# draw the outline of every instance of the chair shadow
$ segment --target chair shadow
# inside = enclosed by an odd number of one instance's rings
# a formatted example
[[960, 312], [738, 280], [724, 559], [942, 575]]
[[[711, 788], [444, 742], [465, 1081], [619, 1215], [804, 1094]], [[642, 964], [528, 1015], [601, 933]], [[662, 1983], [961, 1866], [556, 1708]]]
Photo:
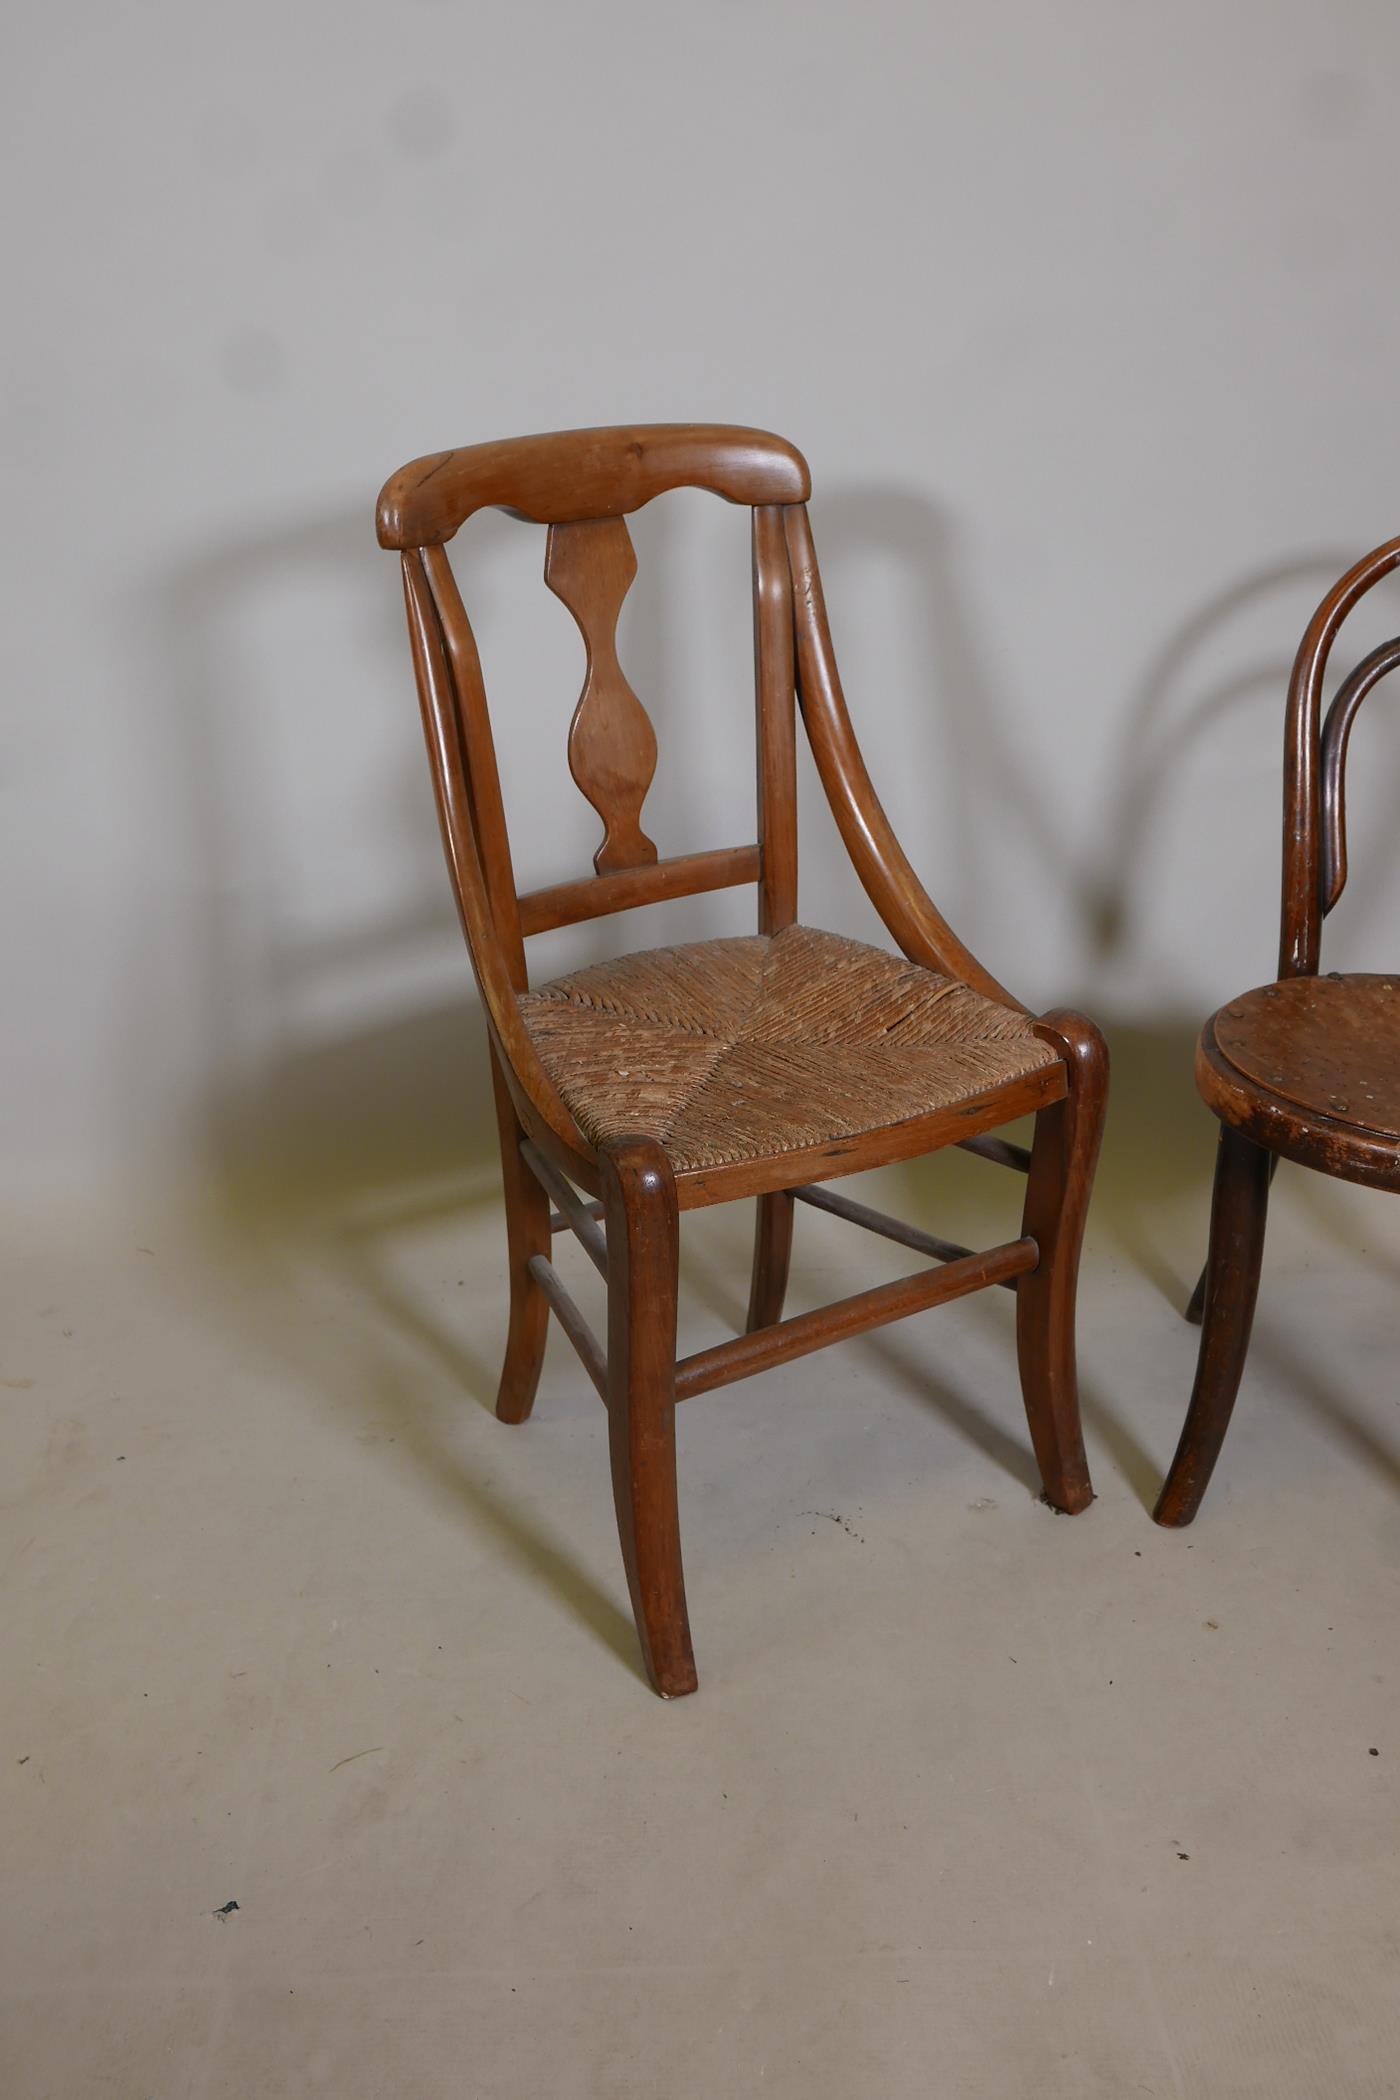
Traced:
[[[348, 1430], [385, 1424], [433, 1497], [446, 1497], [643, 1681], [631, 1618], [538, 1515], [524, 1512], [465, 1458], [442, 1411], [443, 1383], [492, 1411], [497, 1367], [396, 1279], [393, 1255], [424, 1229], [467, 1222], [500, 1199], [499, 1163], [485, 1039], [444, 869], [391, 570], [359, 510], [212, 548], [165, 581], [147, 610], [166, 669], [166, 711], [180, 810], [195, 831], [206, 875], [197, 940], [210, 1051], [208, 1089], [200, 1107], [208, 1202], [205, 1226], [221, 1260], [241, 1267], [278, 1309], [266, 1334], [314, 1394], [336, 1404]], [[280, 762], [279, 672], [233, 674], [230, 642], [291, 588], [314, 604], [327, 589], [380, 608], [383, 616], [351, 626], [352, 646], [380, 661], [393, 710], [392, 754], [366, 811], [362, 782], [344, 783], [346, 803], [378, 831], [372, 843], [400, 878], [394, 898], [364, 918], [307, 936], [247, 847], [246, 809], [282, 810], [287, 836], [272, 839], [269, 864], [297, 871], [302, 833], [315, 837], [318, 811], [336, 793], [334, 664], [325, 679], [321, 764], [289, 776]], [[326, 1337], [306, 1292], [306, 1265], [351, 1287], [340, 1295], [354, 1326], [354, 1379], [346, 1380], [345, 1332]], [[358, 989], [401, 969], [450, 994], [396, 998], [391, 1019], [376, 1015], [383, 995]], [[389, 1332], [426, 1368], [421, 1390], [384, 1343]], [[266, 905], [261, 919], [246, 908], [250, 890]], [[329, 1026], [316, 1017], [322, 1004], [337, 1013]]]

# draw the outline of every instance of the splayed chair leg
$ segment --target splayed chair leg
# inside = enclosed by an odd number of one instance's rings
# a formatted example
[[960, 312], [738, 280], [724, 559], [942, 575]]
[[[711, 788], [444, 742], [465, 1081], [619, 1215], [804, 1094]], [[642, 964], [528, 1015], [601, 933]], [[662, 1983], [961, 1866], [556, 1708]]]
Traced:
[[549, 1303], [527, 1267], [532, 1256], [549, 1254], [551, 1243], [549, 1200], [521, 1158], [519, 1146], [524, 1135], [493, 1049], [491, 1055], [492, 1080], [501, 1146], [510, 1286], [509, 1334], [496, 1403], [497, 1418], [514, 1425], [526, 1421], [532, 1410], [547, 1342]]
[[621, 1546], [646, 1672], [656, 1691], [669, 1699], [695, 1691], [698, 1681], [692, 1652], [681, 1557], [677, 1493], [674, 1376], [676, 1346], [679, 1239], [675, 1183], [669, 1160], [655, 1141], [640, 1137], [615, 1140], [600, 1150], [601, 1178], [608, 1246], [608, 1399], [613, 1488]]
[[1093, 1499], [1080, 1422], [1077, 1381], [1075, 1322], [1080, 1249], [1102, 1134], [1108, 1083], [1108, 1054], [1102, 1036], [1092, 1023], [1077, 1014], [1060, 1010], [1044, 1016], [1036, 1030], [1054, 1043], [1066, 1060], [1070, 1088], [1065, 1100], [1037, 1113], [1022, 1231], [1036, 1240], [1041, 1255], [1037, 1270], [1020, 1278], [1017, 1288], [1017, 1345], [1022, 1388], [1033, 1448], [1049, 1503], [1066, 1512], [1081, 1512]]
[[750, 1295], [746, 1324], [748, 1332], [779, 1322], [782, 1316], [789, 1271], [795, 1206], [793, 1196], [785, 1190], [758, 1196]]
[[[1184, 1317], [1191, 1324], [1198, 1325], [1202, 1323], [1210, 1263], [1208, 1258], [1202, 1269], [1191, 1297], [1185, 1310]], [[1279, 1163], [1279, 1156], [1272, 1153], [1269, 1157], [1269, 1181], [1271, 1185]]]
[[1224, 1442], [1241, 1379], [1251, 1332], [1263, 1254], [1269, 1190], [1276, 1157], [1224, 1124], [1219, 1139], [1205, 1285], [1202, 1330], [1195, 1381], [1179, 1444], [1153, 1514], [1159, 1524], [1173, 1528], [1189, 1524], [1196, 1514]]

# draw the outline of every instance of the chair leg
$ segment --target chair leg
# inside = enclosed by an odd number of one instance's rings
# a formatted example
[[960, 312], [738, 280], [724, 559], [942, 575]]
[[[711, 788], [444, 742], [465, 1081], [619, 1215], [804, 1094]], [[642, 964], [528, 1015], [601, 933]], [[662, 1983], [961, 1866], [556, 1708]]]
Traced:
[[599, 1153], [608, 1250], [608, 1404], [613, 1487], [621, 1547], [645, 1666], [652, 1685], [664, 1697], [679, 1697], [697, 1689], [684, 1586], [678, 1518], [674, 1388], [679, 1250], [678, 1216], [674, 1177], [665, 1153], [655, 1141], [639, 1137], [614, 1140]]
[[1274, 1156], [1224, 1124], [1219, 1139], [1206, 1270], [1202, 1330], [1195, 1381], [1179, 1444], [1153, 1513], [1156, 1523], [1173, 1528], [1189, 1524], [1196, 1514], [1224, 1442], [1245, 1362], [1257, 1298]]
[[524, 1134], [493, 1048], [491, 1055], [492, 1080], [501, 1146], [510, 1285], [509, 1334], [496, 1402], [497, 1418], [512, 1425], [524, 1422], [531, 1413], [545, 1353], [549, 1318], [549, 1302], [527, 1268], [532, 1256], [550, 1254], [550, 1201], [522, 1159], [519, 1147]]
[[[1198, 1325], [1202, 1323], [1210, 1263], [1208, 1258], [1201, 1271], [1192, 1295], [1185, 1310], [1184, 1317], [1190, 1324]], [[1279, 1163], [1279, 1156], [1272, 1153], [1269, 1157], [1269, 1180], [1271, 1185]]]
[[1064, 1100], [1037, 1114], [1022, 1231], [1037, 1241], [1041, 1258], [1035, 1271], [1021, 1277], [1017, 1288], [1017, 1339], [1020, 1374], [1031, 1439], [1048, 1502], [1065, 1512], [1081, 1512], [1094, 1499], [1080, 1425], [1076, 1366], [1075, 1313], [1080, 1250], [1102, 1133], [1108, 1082], [1108, 1052], [1100, 1032], [1089, 1020], [1062, 1010], [1044, 1017], [1039, 1028], [1061, 1048], [1068, 1068], [1069, 1092]]
[[785, 1190], [758, 1196], [750, 1295], [746, 1326], [748, 1332], [777, 1323], [782, 1316], [790, 1263], [795, 1204], [792, 1195]]

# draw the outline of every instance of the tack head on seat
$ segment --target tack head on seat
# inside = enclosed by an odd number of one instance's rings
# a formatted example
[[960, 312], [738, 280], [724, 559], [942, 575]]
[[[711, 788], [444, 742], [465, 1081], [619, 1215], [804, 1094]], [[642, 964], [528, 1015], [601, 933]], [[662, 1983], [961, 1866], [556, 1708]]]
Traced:
[[1243, 995], [1214, 1016], [1214, 1039], [1229, 1062], [1260, 1090], [1279, 1096], [1320, 1124], [1344, 1124], [1400, 1144], [1400, 980], [1391, 975], [1334, 975], [1283, 980]]

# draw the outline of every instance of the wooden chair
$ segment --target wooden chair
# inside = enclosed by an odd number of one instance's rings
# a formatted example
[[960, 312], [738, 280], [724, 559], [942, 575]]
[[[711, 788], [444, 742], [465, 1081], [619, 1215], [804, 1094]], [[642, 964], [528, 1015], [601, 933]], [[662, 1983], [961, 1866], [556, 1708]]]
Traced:
[[1186, 1314], [1203, 1325], [1195, 1382], [1181, 1439], [1154, 1512], [1159, 1524], [1182, 1527], [1195, 1517], [1225, 1437], [1243, 1371], [1258, 1290], [1270, 1184], [1280, 1156], [1369, 1187], [1400, 1190], [1400, 976], [1319, 974], [1321, 927], [1346, 885], [1345, 768], [1350, 734], [1359, 706], [1376, 684], [1400, 663], [1400, 639], [1373, 649], [1340, 685], [1323, 720], [1322, 695], [1331, 650], [1342, 624], [1366, 592], [1400, 563], [1399, 538], [1366, 555], [1327, 594], [1305, 633], [1290, 678], [1285, 749], [1282, 923], [1278, 979], [1230, 1002], [1206, 1022], [1195, 1054], [1197, 1088], [1220, 1121], [1207, 1265]]
[[[1092, 1500], [1078, 1414], [1073, 1330], [1078, 1260], [1107, 1091], [1107, 1056], [1096, 1028], [1069, 1011], [1032, 1018], [975, 959], [933, 907], [891, 832], [854, 740], [833, 656], [807, 513], [809, 469], [794, 447], [761, 431], [713, 426], [645, 426], [540, 435], [433, 455], [409, 464], [386, 484], [377, 510], [380, 543], [401, 551], [412, 651], [448, 864], [489, 1027], [503, 1167], [512, 1307], [496, 1413], [511, 1424], [530, 1414], [552, 1308], [608, 1409], [614, 1496], [624, 1561], [647, 1673], [664, 1697], [696, 1688], [677, 1521], [675, 1402], [989, 1284], [1016, 1289], [1019, 1364], [1031, 1436], [1048, 1500], [1076, 1512]], [[636, 566], [626, 515], [674, 487], [701, 487], [752, 511], [758, 777], [756, 842], [663, 859], [640, 823], [657, 753], [652, 725], [618, 665], [614, 629]], [[586, 642], [587, 672], [568, 738], [571, 772], [605, 827], [591, 876], [517, 894], [478, 655], [444, 544], [483, 505], [547, 526], [545, 581], [570, 609]], [[814, 1184], [953, 1144], [1028, 1174], [1021, 1236], [979, 1253], [957, 1247]], [[758, 888], [758, 935], [636, 953], [530, 989], [523, 946], [530, 935], [647, 903], [751, 882]], [[758, 1204], [747, 1330], [676, 1362], [678, 1212], [751, 1195]], [[903, 958], [797, 924], [795, 697], [846, 849]], [[783, 1320], [795, 1200], [814, 1205], [933, 1258], [932, 1268]], [[596, 1339], [549, 1259], [552, 1231], [568, 1225], [607, 1282], [607, 1346]], [[1030, 1152], [989, 1134], [1030, 1111], [1037, 1119]]]

